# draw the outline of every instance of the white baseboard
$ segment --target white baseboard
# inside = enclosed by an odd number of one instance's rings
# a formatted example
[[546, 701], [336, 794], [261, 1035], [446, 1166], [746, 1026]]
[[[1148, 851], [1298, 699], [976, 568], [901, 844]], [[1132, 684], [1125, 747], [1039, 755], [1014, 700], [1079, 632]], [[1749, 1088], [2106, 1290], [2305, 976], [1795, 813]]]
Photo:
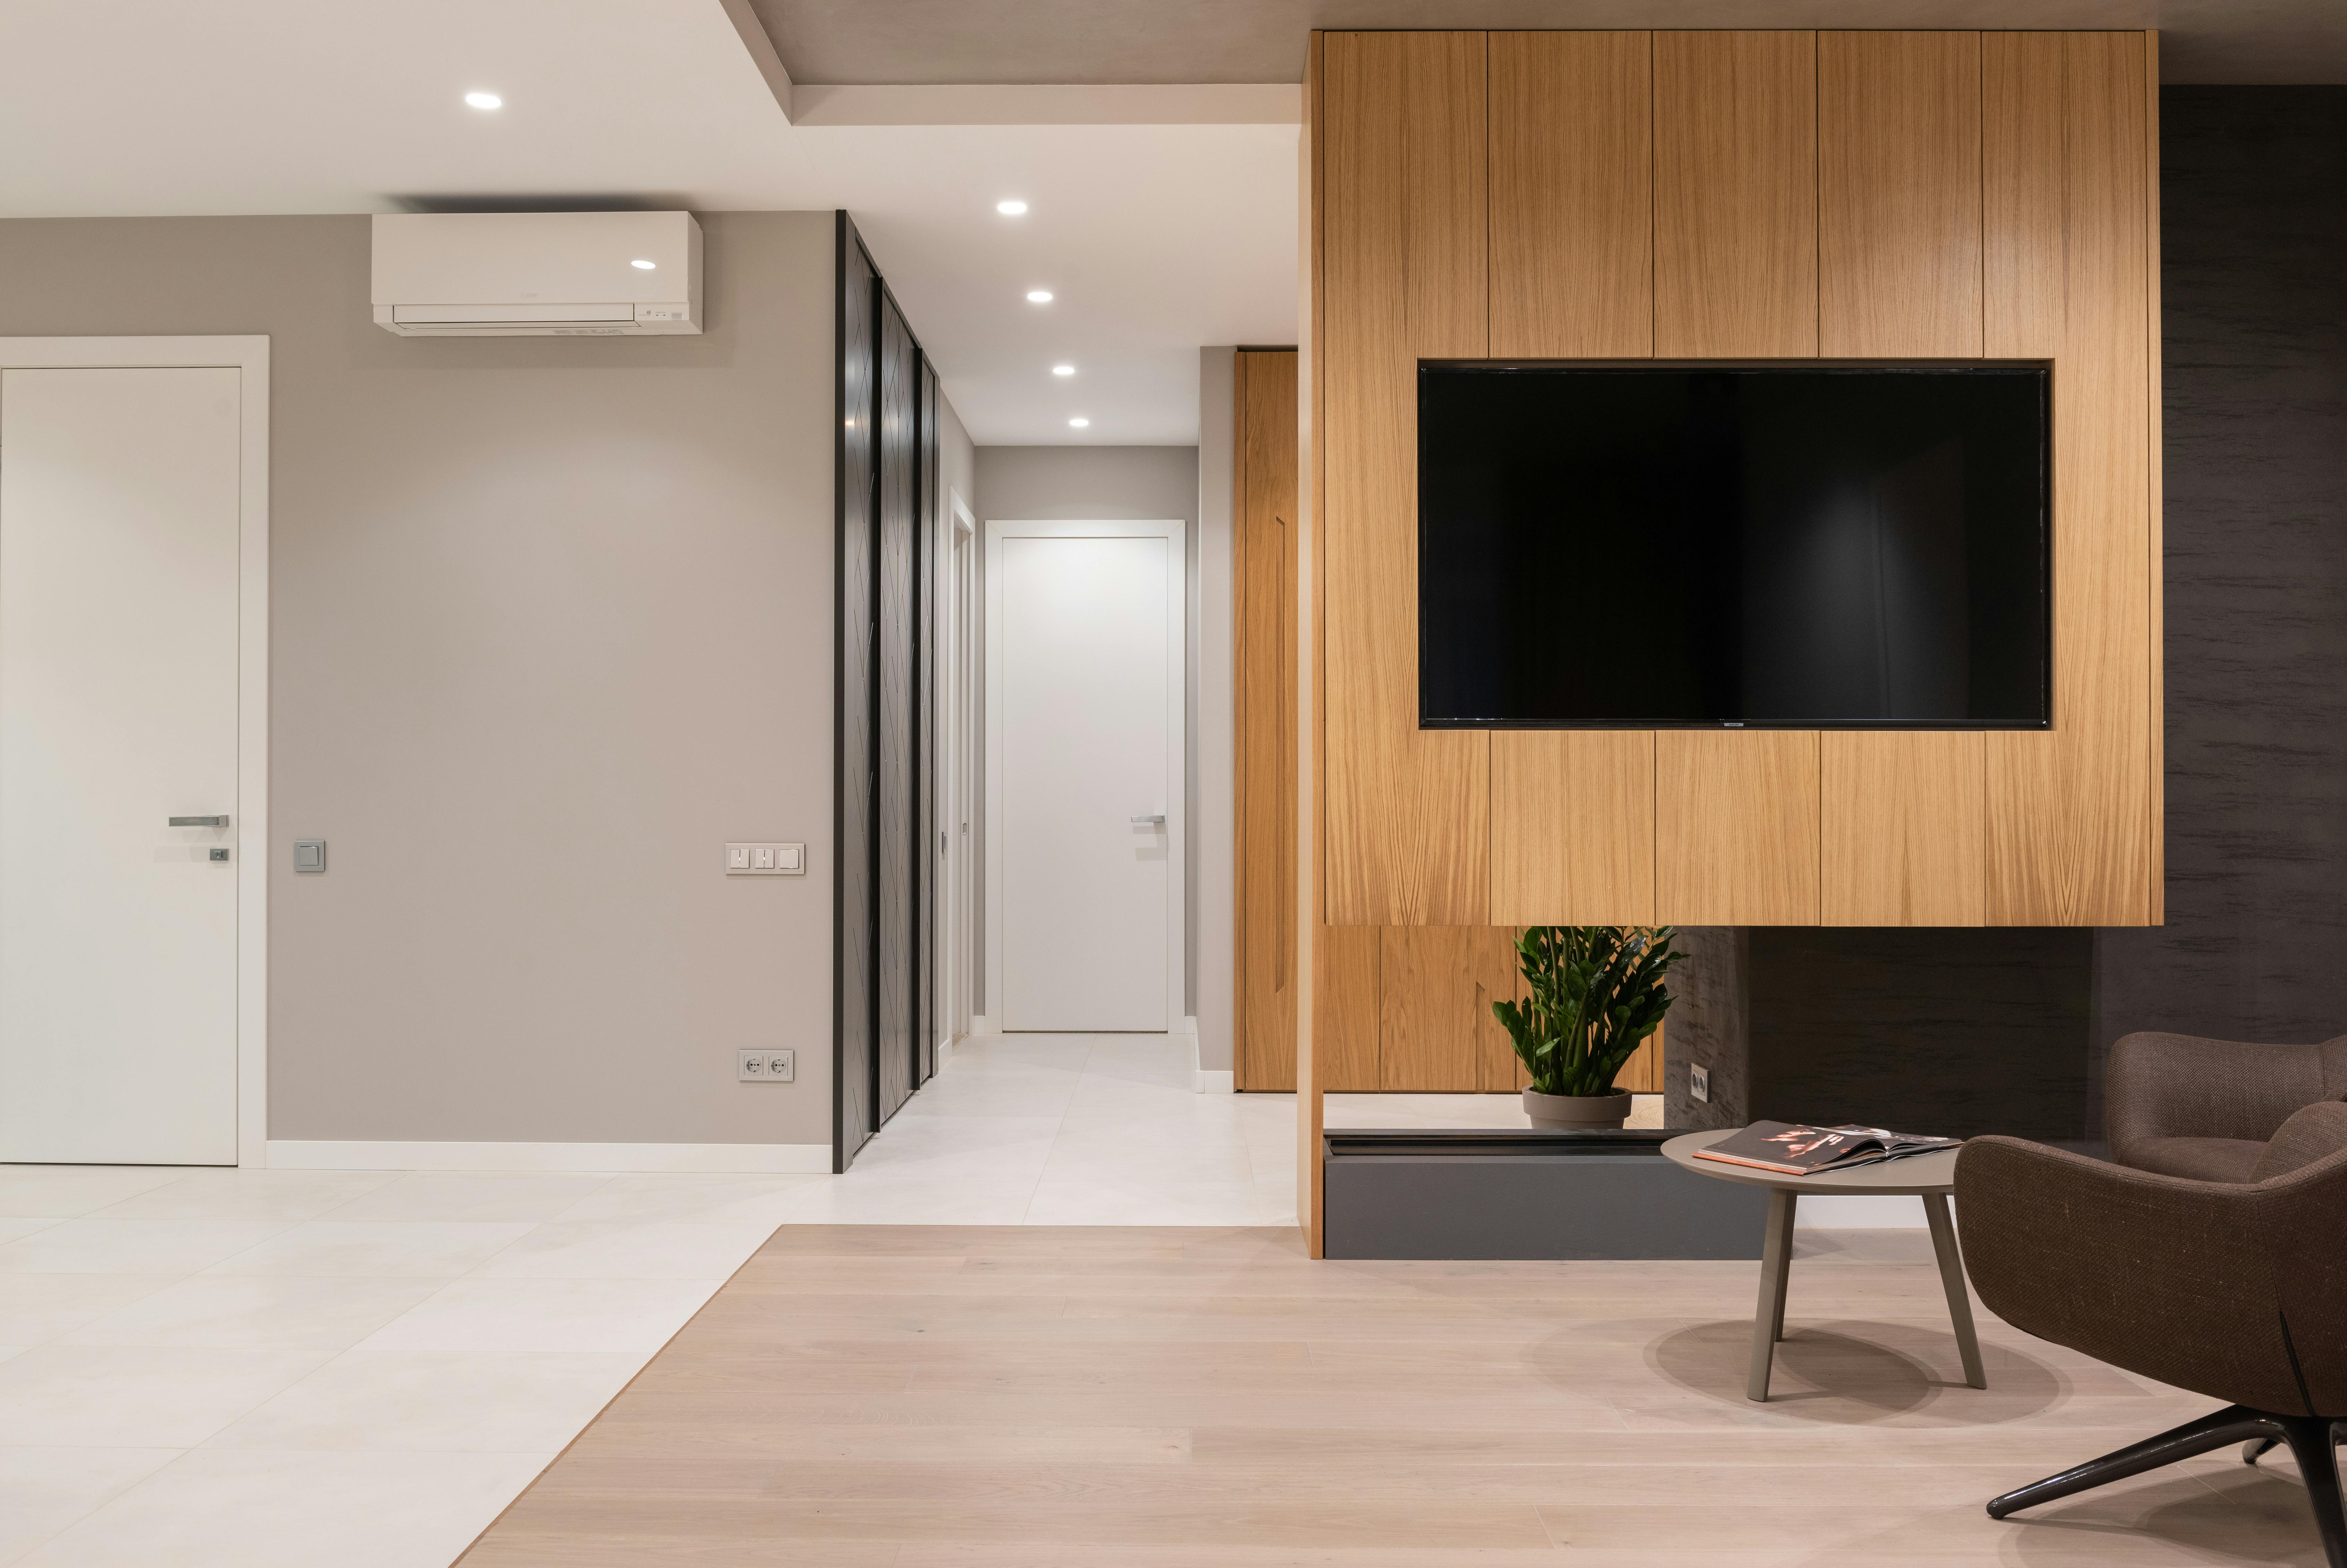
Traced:
[[268, 1166], [277, 1169], [701, 1173], [829, 1173], [833, 1161], [829, 1144], [594, 1143], [272, 1140], [267, 1143]]
[[1202, 1067], [1199, 1059], [1199, 1048], [1194, 1027], [1195, 1019], [1185, 1020], [1190, 1026], [1194, 1091], [1199, 1093], [1232, 1093], [1235, 1091], [1235, 1071], [1231, 1069], [1211, 1070]]
[[1844, 1228], [1924, 1228], [1928, 1225], [1921, 1198], [1913, 1195], [1803, 1195], [1796, 1207], [1796, 1228], [1834, 1229]]

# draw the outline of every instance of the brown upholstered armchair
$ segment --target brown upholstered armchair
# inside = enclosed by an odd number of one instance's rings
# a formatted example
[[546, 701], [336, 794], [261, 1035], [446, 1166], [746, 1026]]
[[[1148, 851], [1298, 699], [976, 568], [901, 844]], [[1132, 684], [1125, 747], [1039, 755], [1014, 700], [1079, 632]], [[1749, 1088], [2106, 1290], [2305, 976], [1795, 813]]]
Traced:
[[2249, 1043], [2144, 1031], [2121, 1038], [2113, 1047], [2106, 1066], [2106, 1124], [2115, 1159], [2137, 1169], [2211, 1181], [2250, 1182], [2270, 1139], [2301, 1106], [2347, 1097], [2347, 1035], [2312, 1045]]
[[2308, 1104], [2267, 1140], [2273, 1164], [2313, 1151], [2319, 1156], [2250, 1182], [2213, 1182], [2136, 1170], [2005, 1137], [1971, 1139], [1957, 1161], [1955, 1192], [1964, 1258], [1982, 1302], [2014, 1327], [2139, 1374], [2229, 1402], [2207, 1417], [1993, 1499], [1986, 1508], [1996, 1518], [2241, 1440], [2250, 1461], [2274, 1440], [2287, 1440], [2300, 1463], [2331, 1567], [2347, 1568], [2347, 1527], [2334, 1448], [2334, 1424], [2347, 1419], [2347, 1103]]

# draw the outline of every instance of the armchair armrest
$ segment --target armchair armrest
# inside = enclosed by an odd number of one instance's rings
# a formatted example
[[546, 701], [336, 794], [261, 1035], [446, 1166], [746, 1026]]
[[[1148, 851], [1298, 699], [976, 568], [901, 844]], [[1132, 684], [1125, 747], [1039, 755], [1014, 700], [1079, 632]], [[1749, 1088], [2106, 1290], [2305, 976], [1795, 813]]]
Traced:
[[[2139, 1374], [2258, 1409], [2316, 1416], [2296, 1358], [2313, 1352], [2310, 1332], [2342, 1339], [2347, 1282], [2335, 1219], [2312, 1232], [2291, 1230], [2347, 1202], [2347, 1150], [2268, 1183], [2254, 1185], [2198, 1181], [2139, 1171], [2011, 1138], [1990, 1136], [1969, 1140], [1957, 1162], [1955, 1193], [1967, 1270], [1985, 1307], [2017, 1327]], [[2313, 1401], [2347, 1394], [2347, 1352], [2329, 1353], [2342, 1364], [2336, 1378], [2326, 1371]], [[2301, 1253], [2334, 1255], [2327, 1268], [2311, 1268]]]
[[2123, 1163], [2134, 1163], [2129, 1152], [2159, 1138], [2199, 1138], [2265, 1143], [2296, 1110], [2327, 1096], [2321, 1046], [2240, 1042], [2154, 1032], [2137, 1032], [2115, 1042], [2106, 1065], [2106, 1124], [2114, 1152]]

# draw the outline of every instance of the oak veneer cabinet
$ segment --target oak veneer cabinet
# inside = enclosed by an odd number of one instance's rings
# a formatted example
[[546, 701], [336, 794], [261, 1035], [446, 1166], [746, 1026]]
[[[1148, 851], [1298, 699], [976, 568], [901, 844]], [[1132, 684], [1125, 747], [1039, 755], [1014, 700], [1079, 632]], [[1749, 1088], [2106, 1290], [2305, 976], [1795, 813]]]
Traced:
[[[1317, 33], [1307, 77], [1307, 505], [1315, 566], [1302, 614], [1317, 617], [1314, 800], [1314, 906], [1327, 927], [1495, 927], [1522, 924], [2143, 925], [2161, 918], [2156, 35], [2140, 32], [1460, 32]], [[2053, 726], [2034, 732], [1422, 732], [1416, 726], [1416, 366], [1420, 358], [1649, 359], [1688, 361], [2048, 361], [2054, 369]]]

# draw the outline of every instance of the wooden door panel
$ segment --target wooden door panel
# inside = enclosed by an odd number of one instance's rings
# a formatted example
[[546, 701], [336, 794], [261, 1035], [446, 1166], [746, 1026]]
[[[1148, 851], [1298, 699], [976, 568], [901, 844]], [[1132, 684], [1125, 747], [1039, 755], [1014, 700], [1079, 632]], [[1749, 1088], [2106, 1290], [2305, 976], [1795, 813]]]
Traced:
[[1808, 32], [1657, 32], [1654, 36], [1655, 354], [1665, 357], [1790, 357], [1818, 354], [1816, 97], [1817, 35]]
[[1646, 924], [1654, 908], [1654, 733], [1585, 731], [1498, 731], [1491, 738], [1491, 921], [1505, 924]]
[[1823, 924], [1861, 926], [1977, 926], [1985, 920], [1985, 736], [1976, 732], [1825, 732], [1820, 738], [1820, 916]]
[[1795, 925], [1817, 923], [1819, 916], [1819, 734], [1813, 731], [1661, 731], [1655, 739], [1656, 919], [1674, 925]]
[[1234, 635], [1235, 710], [1235, 897], [1236, 1088], [1289, 1091], [1295, 1087], [1296, 794], [1296, 640], [1297, 455], [1296, 354], [1292, 352], [1241, 352], [1235, 356]]
[[1381, 948], [1379, 928], [1365, 927], [1322, 927], [1316, 932], [1314, 950], [1314, 1076], [1320, 1091], [1371, 1091], [1380, 1087], [1378, 1068], [1381, 996]]

